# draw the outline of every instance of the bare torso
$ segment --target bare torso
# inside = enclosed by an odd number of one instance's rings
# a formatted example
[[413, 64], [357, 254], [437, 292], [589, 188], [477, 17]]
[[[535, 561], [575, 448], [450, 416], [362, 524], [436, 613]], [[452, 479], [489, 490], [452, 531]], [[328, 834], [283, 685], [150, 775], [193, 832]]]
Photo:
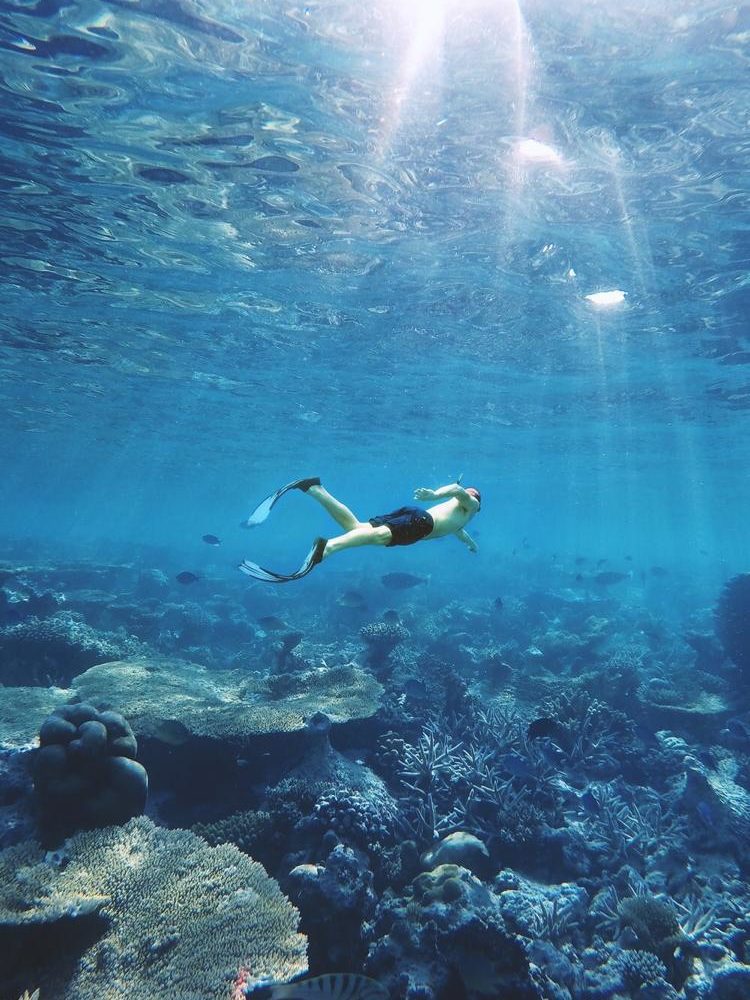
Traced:
[[458, 498], [451, 498], [427, 509], [434, 521], [434, 526], [430, 534], [426, 536], [425, 540], [444, 537], [457, 532], [464, 528], [473, 517], [475, 512], [463, 506]]

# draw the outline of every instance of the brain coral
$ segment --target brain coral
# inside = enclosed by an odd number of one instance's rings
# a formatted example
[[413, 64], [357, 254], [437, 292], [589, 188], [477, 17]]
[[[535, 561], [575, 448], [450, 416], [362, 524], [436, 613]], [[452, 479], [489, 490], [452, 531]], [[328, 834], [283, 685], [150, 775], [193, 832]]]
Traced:
[[139, 659], [104, 663], [90, 668], [73, 680], [72, 685], [81, 698], [99, 708], [114, 706], [128, 718], [136, 735], [160, 738], [167, 742], [183, 742], [192, 736], [237, 739], [259, 734], [287, 732], [303, 729], [306, 719], [318, 712], [323, 712], [335, 722], [368, 717], [377, 711], [382, 688], [368, 673], [352, 664], [266, 678], [237, 671], [210, 670], [187, 661], [167, 658], [156, 660]]
[[[306, 938], [297, 932], [298, 913], [261, 866], [230, 845], [211, 848], [202, 839], [186, 831], [161, 829], [142, 816], [122, 826], [80, 833], [66, 841], [60, 857], [45, 855], [39, 846], [30, 842], [0, 853], [0, 928], [5, 930], [98, 912], [106, 920], [103, 936], [84, 951], [66, 982], [55, 982], [54, 995], [63, 1000], [112, 1000], [125, 996], [137, 1000], [179, 996], [180, 1000], [227, 1000], [236, 981], [251, 983], [268, 978], [283, 981], [306, 971]], [[38, 959], [33, 973], [48, 989], [55, 975], [53, 954], [47, 969]]]

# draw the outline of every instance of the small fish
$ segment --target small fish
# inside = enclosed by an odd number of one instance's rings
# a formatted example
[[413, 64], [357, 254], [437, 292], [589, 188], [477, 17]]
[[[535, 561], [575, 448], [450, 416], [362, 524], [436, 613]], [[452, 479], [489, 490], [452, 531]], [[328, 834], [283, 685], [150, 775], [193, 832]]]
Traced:
[[388, 623], [397, 623], [401, 621], [398, 611], [391, 609], [387, 609], [382, 613], [381, 618], [382, 621]]
[[528, 759], [514, 751], [512, 751], [501, 757], [499, 763], [502, 770], [516, 777], [529, 777], [532, 773], [532, 767]]
[[600, 585], [607, 586], [621, 582], [629, 578], [629, 574], [617, 571], [604, 571], [594, 575], [594, 581]]
[[187, 571], [183, 571], [176, 575], [175, 579], [182, 585], [189, 585], [197, 581], [201, 578], [194, 573]]
[[503, 610], [504, 606], [503, 598], [499, 596], [494, 599], [493, 603], [493, 607], [495, 611], [499, 611]]
[[704, 800], [699, 800], [696, 805], [696, 811], [700, 819], [707, 827], [712, 828], [715, 826], [715, 821], [713, 811], [709, 803]]
[[353, 609], [365, 609], [367, 605], [364, 596], [359, 592], [355, 590], [344, 590], [336, 599], [336, 603], [341, 607]]
[[409, 589], [428, 582], [427, 578], [416, 576], [409, 573], [397, 572], [386, 574], [381, 577], [381, 583], [389, 589], [398, 590]]
[[552, 737], [558, 735], [560, 730], [560, 725], [553, 717], [541, 717], [534, 720], [528, 725], [526, 734], [528, 740], [532, 740], [545, 737]]
[[581, 556], [577, 556], [574, 561], [576, 566], [584, 565], [587, 561], [587, 557]]
[[659, 565], [651, 566], [650, 571], [651, 575], [658, 578], [663, 578], [669, 575], [669, 571], [665, 568]]
[[313, 1000], [378, 1000], [388, 1000], [389, 994], [385, 987], [376, 981], [362, 975], [345, 973], [333, 973], [294, 983], [255, 987], [245, 993], [249, 1000]]
[[202, 537], [202, 541], [209, 545], [216, 546], [220, 545], [221, 543], [220, 539], [216, 536], [212, 534], [204, 534]]
[[281, 619], [272, 615], [257, 617], [257, 622], [265, 631], [279, 631], [288, 628], [288, 625]]

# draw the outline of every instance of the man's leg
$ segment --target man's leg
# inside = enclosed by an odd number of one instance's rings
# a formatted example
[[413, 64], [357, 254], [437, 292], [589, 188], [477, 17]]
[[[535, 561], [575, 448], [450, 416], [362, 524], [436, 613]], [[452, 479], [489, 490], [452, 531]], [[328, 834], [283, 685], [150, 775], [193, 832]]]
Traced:
[[[361, 527], [372, 528], [370, 524], [360, 522], [349, 508], [334, 497], [321, 485], [312, 485], [306, 491], [307, 495], [313, 497], [334, 519], [346, 532], [350, 532]], [[366, 542], [360, 542], [354, 544], [369, 544]]]
[[347, 549], [367, 545], [388, 545], [392, 537], [390, 528], [385, 525], [375, 526], [365, 523], [337, 537], [327, 540], [322, 557], [324, 559], [335, 553]]

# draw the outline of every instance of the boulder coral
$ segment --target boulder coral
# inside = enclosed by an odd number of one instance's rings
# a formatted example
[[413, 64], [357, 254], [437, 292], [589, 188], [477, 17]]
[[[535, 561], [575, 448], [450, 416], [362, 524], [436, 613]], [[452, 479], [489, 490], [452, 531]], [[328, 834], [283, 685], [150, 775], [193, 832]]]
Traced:
[[[159, 828], [142, 816], [122, 826], [80, 833], [69, 839], [56, 854], [47, 854], [32, 840], [0, 853], [0, 927], [10, 961], [0, 993], [34, 978], [44, 994], [66, 1000], [106, 1000], [124, 996], [137, 1000], [173, 996], [188, 1000], [226, 1000], [232, 989], [270, 981], [284, 982], [307, 971], [306, 938], [297, 931], [299, 914], [260, 865], [229, 845], [212, 848], [191, 832]], [[77, 960], [70, 962], [70, 932], [65, 946], [48, 935], [45, 950], [13, 948], [13, 935], [41, 934], [46, 927], [94, 920], [100, 932], [92, 941], [91, 927], [81, 940]], [[23, 967], [22, 955], [30, 956], [32, 967]]]
[[54, 842], [78, 830], [122, 823], [144, 811], [148, 788], [148, 779], [144, 767], [136, 761], [137, 744], [131, 728], [122, 715], [112, 711], [99, 712], [92, 706], [82, 703], [58, 707], [41, 725], [39, 736], [41, 746], [35, 757], [33, 771], [40, 826], [45, 838]]

